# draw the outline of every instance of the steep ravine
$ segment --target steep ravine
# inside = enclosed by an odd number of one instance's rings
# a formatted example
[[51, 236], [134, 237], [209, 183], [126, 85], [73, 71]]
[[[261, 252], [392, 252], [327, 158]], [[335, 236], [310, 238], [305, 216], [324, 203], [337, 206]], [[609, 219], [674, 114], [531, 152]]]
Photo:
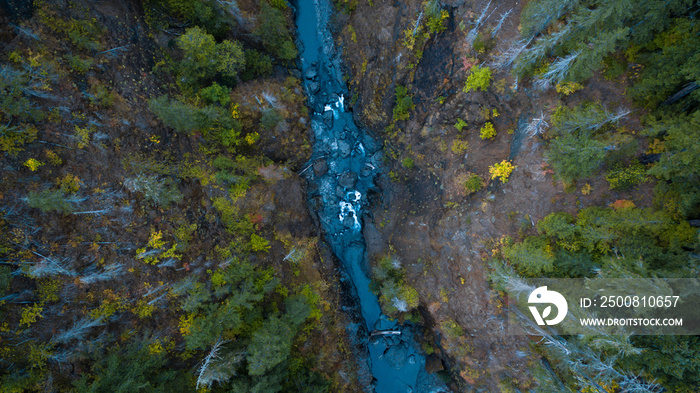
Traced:
[[419, 349], [415, 328], [409, 325], [403, 326], [383, 315], [377, 298], [370, 290], [365, 241], [363, 234], [363, 216], [368, 205], [368, 194], [375, 192], [374, 181], [382, 166], [382, 154], [380, 145], [353, 122], [352, 114], [346, 110], [345, 101], [348, 95], [341, 69], [340, 59], [329, 30], [331, 7], [327, 0], [302, 0], [297, 3], [297, 24], [300, 43], [303, 79], [311, 112], [311, 124], [313, 144], [312, 158], [302, 173], [308, 181], [308, 197], [311, 211], [317, 215], [328, 242], [353, 284], [364, 324], [359, 330], [365, 334], [368, 350], [368, 359], [374, 382], [365, 389], [379, 393], [428, 392], [447, 391], [437, 378], [425, 371], [425, 358]]

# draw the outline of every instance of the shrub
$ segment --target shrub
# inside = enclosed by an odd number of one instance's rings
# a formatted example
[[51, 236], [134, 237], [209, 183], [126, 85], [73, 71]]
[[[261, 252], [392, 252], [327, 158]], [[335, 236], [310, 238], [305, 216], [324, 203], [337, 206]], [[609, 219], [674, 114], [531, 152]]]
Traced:
[[464, 331], [460, 325], [452, 319], [448, 317], [446, 320], [441, 323], [442, 330], [446, 333], [449, 338], [455, 339], [460, 337], [464, 335]]
[[252, 234], [250, 238], [250, 244], [251, 250], [256, 252], [261, 251], [267, 252], [270, 248], [269, 241], [261, 237], [256, 234]]
[[245, 67], [241, 74], [241, 78], [245, 81], [253, 79], [261, 76], [265, 77], [271, 75], [272, 71], [272, 59], [267, 55], [259, 52], [253, 49], [247, 49], [244, 51], [245, 61]]
[[269, 108], [264, 110], [262, 116], [260, 120], [260, 127], [264, 130], [272, 130], [278, 123], [284, 119], [278, 110], [273, 108]]
[[476, 66], [471, 68], [472, 72], [468, 77], [463, 90], [466, 94], [472, 90], [479, 90], [484, 91], [488, 89], [492, 76], [490, 67], [487, 67]]
[[623, 190], [648, 180], [645, 166], [636, 161], [627, 167], [618, 167], [608, 172], [605, 177], [609, 184], [611, 190]]
[[152, 175], [140, 174], [134, 178], [129, 178], [124, 181], [124, 185], [130, 192], [142, 192], [145, 198], [158, 206], [162, 206], [166, 207], [174, 202], [178, 202], [182, 200], [182, 194], [179, 192], [178, 185], [173, 179], [169, 178], [160, 179]]
[[165, 125], [174, 129], [180, 132], [190, 132], [201, 128], [202, 124], [198, 116], [199, 112], [198, 108], [189, 105], [177, 100], [172, 100], [164, 95], [150, 100], [148, 104], [150, 109]]
[[409, 111], [413, 109], [415, 106], [412, 99], [412, 96], [408, 95], [408, 90], [405, 86], [397, 85], [395, 91], [396, 104], [393, 109], [393, 121], [399, 121], [407, 120], [410, 116]]
[[515, 168], [516, 167], [506, 160], [504, 160], [500, 163], [497, 163], [489, 167], [489, 172], [492, 179], [500, 178], [501, 182], [506, 183], [509, 177]]
[[579, 90], [583, 89], [583, 85], [579, 83], [575, 82], [566, 82], [564, 83], [560, 83], [555, 86], [555, 88], [557, 92], [567, 96]]
[[484, 185], [484, 181], [482, 177], [474, 173], [470, 173], [464, 183], [464, 187], [468, 195], [472, 194], [482, 189]]
[[413, 168], [415, 164], [413, 159], [409, 157], [407, 157], [402, 160], [402, 166], [407, 169], [411, 169]]
[[80, 56], [74, 55], [65, 55], [64, 57], [67, 61], [72, 70], [82, 75], [84, 75], [92, 68], [94, 64], [93, 60], [89, 58], [83, 60]]
[[29, 158], [31, 159], [26, 160], [23, 165], [31, 170], [32, 172], [38, 170], [38, 168], [44, 165], [45, 164], [33, 158]]
[[461, 132], [466, 125], [467, 127], [467, 123], [464, 120], [460, 118], [460, 120], [459, 118], [455, 124], [455, 127]]
[[15, 126], [9, 126], [4, 124], [0, 124], [0, 150], [10, 154], [10, 155], [15, 156], [19, 151], [23, 150], [22, 146], [35, 140], [38, 132], [34, 126], [19, 127]]
[[67, 198], [63, 190], [44, 190], [40, 192], [31, 191], [24, 200], [30, 207], [39, 209], [44, 212], [55, 211], [63, 213], [68, 213], [72, 211], [72, 207]]
[[496, 130], [491, 122], [486, 122], [480, 131], [480, 137], [482, 140], [485, 139], [489, 139], [494, 138], [497, 134]]
[[459, 139], [454, 139], [451, 147], [451, 151], [455, 154], [461, 154], [468, 150], [468, 145], [469, 147], [468, 141]]
[[202, 100], [209, 104], [219, 103], [220, 105], [225, 106], [230, 103], [230, 94], [231, 90], [218, 84], [215, 82], [210, 86], [200, 90], [198, 94]]
[[426, 23], [430, 32], [433, 33], [440, 33], [445, 30], [446, 30], [447, 26], [446, 27], [445, 22], [449, 16], [448, 11], [444, 10], [440, 10], [440, 12], [435, 15], [430, 15]]

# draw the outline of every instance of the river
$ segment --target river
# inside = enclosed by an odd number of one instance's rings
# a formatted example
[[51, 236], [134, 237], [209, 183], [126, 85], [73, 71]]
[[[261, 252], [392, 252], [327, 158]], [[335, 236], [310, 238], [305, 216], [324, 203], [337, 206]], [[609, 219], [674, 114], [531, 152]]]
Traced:
[[318, 216], [327, 241], [353, 283], [364, 323], [368, 353], [367, 359], [374, 379], [373, 388], [376, 393], [436, 392], [448, 391], [437, 378], [425, 371], [425, 358], [419, 349], [415, 326], [403, 326], [383, 315], [377, 298], [370, 290], [364, 239], [362, 229], [362, 216], [368, 204], [368, 193], [375, 191], [374, 179], [380, 174], [383, 158], [380, 144], [354, 123], [351, 112], [346, 111], [348, 91], [343, 79], [339, 52], [336, 48], [328, 25], [332, 10], [329, 0], [297, 0], [296, 20], [301, 54], [302, 76], [310, 110], [313, 147], [312, 157], [303, 174], [307, 178], [309, 205], [312, 213]]

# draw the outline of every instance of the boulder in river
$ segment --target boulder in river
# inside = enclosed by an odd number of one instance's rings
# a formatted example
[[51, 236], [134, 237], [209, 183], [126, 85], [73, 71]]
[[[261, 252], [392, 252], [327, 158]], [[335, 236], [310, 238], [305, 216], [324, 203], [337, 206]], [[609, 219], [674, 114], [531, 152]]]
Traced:
[[338, 184], [343, 187], [347, 189], [352, 189], [355, 185], [357, 178], [357, 174], [353, 172], [347, 171], [346, 171], [339, 176], [338, 180]]
[[323, 112], [323, 117], [324, 123], [328, 128], [332, 128], [334, 119], [333, 112], [329, 110]]
[[327, 163], [325, 159], [317, 159], [313, 164], [313, 169], [316, 176], [322, 176], [327, 172], [328, 168], [328, 167]]
[[305, 73], [305, 77], [310, 80], [314, 80], [317, 76], [317, 72], [316, 68], [312, 66], [307, 69]]
[[338, 140], [337, 142], [341, 157], [344, 158], [348, 157], [350, 154], [352, 149], [351, 148], [350, 144], [344, 140]]
[[314, 82], [309, 82], [307, 86], [308, 86], [309, 94], [314, 95], [312, 94], [316, 94], [320, 89], [320, 85], [318, 82], [312, 81]]

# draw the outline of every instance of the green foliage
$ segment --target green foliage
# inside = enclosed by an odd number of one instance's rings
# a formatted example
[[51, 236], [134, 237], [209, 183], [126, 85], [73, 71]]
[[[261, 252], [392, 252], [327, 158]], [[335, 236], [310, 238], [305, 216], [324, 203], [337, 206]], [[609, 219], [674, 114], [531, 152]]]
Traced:
[[40, 304], [34, 304], [30, 306], [26, 306], [22, 308], [21, 317], [19, 324], [20, 327], [24, 326], [28, 327], [32, 324], [38, 319], [42, 317], [43, 306]]
[[236, 147], [241, 141], [240, 136], [241, 126], [240, 122], [232, 117], [230, 112], [218, 106], [211, 105], [200, 108], [177, 100], [172, 100], [165, 96], [149, 100], [149, 109], [167, 126], [171, 127], [180, 132], [201, 132], [205, 137], [218, 142], [225, 147]]
[[15, 157], [18, 152], [23, 151], [22, 146], [35, 140], [38, 132], [35, 126], [25, 126], [21, 127], [15, 126], [9, 126], [5, 124], [0, 124], [0, 150], [10, 154]]
[[471, 72], [466, 81], [463, 90], [466, 94], [467, 93], [473, 90], [477, 90], [486, 91], [489, 87], [492, 76], [491, 69], [488, 67], [475, 66], [471, 68]]
[[244, 49], [245, 63], [245, 67], [241, 74], [241, 78], [245, 81], [253, 79], [261, 76], [266, 77], [272, 74], [272, 59], [267, 55], [259, 52], [253, 49]]
[[270, 248], [269, 241], [261, 237], [256, 234], [252, 234], [250, 240], [250, 247], [252, 251], [256, 252], [263, 251], [267, 252]]
[[163, 352], [153, 353], [149, 350], [148, 343], [137, 340], [125, 347], [113, 349], [103, 357], [98, 353], [92, 361], [88, 363], [91, 367], [90, 372], [84, 374], [75, 384], [75, 391], [81, 393], [129, 393], [138, 391], [159, 392], [186, 392], [194, 390], [193, 381], [183, 373], [168, 368], [169, 361]]
[[171, 100], [166, 95], [149, 100], [149, 108], [165, 125], [174, 129], [179, 132], [190, 132], [202, 129], [207, 126], [205, 120], [201, 114], [199, 108], [186, 104], [178, 100]]
[[531, 236], [527, 238], [521, 243], [517, 243], [503, 248], [503, 255], [509, 262], [515, 266], [517, 271], [523, 276], [532, 277], [542, 276], [543, 274], [550, 273], [554, 270], [554, 256], [547, 240], [542, 237]]
[[379, 288], [380, 300], [383, 310], [390, 315], [394, 315], [411, 311], [419, 306], [419, 299], [418, 292], [404, 279], [405, 273], [399, 262], [391, 256], [386, 256], [378, 261], [377, 266], [373, 269], [375, 284]]
[[464, 331], [460, 325], [455, 321], [449, 317], [441, 323], [440, 326], [447, 336], [453, 339], [456, 339], [464, 335]]
[[460, 132], [462, 131], [464, 127], [468, 125], [463, 119], [459, 118], [455, 124], [455, 126]]
[[90, 86], [90, 93], [85, 93], [90, 100], [93, 105], [98, 105], [102, 107], [109, 107], [113, 104], [117, 97], [117, 95], [108, 88], [101, 84], [95, 84]]
[[464, 187], [468, 195], [475, 193], [482, 189], [484, 185], [484, 179], [476, 173], [470, 173], [464, 183]]
[[597, 104], [585, 104], [573, 108], [559, 107], [552, 117], [552, 127], [548, 133], [550, 140], [547, 155], [557, 175], [565, 181], [570, 182], [593, 175], [599, 170], [608, 154], [613, 150], [621, 150], [632, 143], [628, 136], [613, 132], [616, 130], [615, 125], [622, 116], [607, 111], [601, 106]]
[[284, 120], [284, 119], [280, 112], [274, 108], [268, 108], [263, 111], [260, 121], [260, 127], [264, 130], [268, 131], [273, 129], [280, 122]]
[[215, 82], [211, 86], [201, 89], [198, 93], [200, 98], [208, 104], [213, 104], [217, 103], [224, 107], [225, 107], [229, 104], [231, 100], [230, 95], [231, 91], [229, 87], [222, 86]]
[[227, 80], [233, 83], [239, 71], [243, 69], [245, 64], [245, 58], [241, 44], [237, 41], [225, 40], [217, 45], [216, 50], [216, 62], [217, 60], [216, 70], [224, 80]]
[[480, 137], [482, 140], [485, 139], [490, 139], [494, 138], [497, 134], [496, 130], [491, 122], [486, 122], [482, 128], [480, 130]]
[[506, 183], [509, 177], [515, 168], [515, 166], [507, 160], [503, 160], [502, 162], [494, 164], [489, 167], [489, 173], [492, 180], [498, 178], [502, 183]]
[[684, 215], [695, 215], [700, 209], [700, 147], [697, 142], [700, 137], [700, 111], [696, 110], [693, 114], [673, 117], [665, 121], [655, 122], [647, 132], [651, 135], [663, 135], [665, 150], [662, 154], [660, 160], [649, 170], [649, 174], [665, 181], [657, 183], [659, 199], [669, 201], [675, 201], [678, 211]]
[[180, 74], [180, 80], [186, 85], [194, 85], [218, 76], [232, 85], [239, 71], [243, 68], [245, 60], [241, 43], [226, 40], [217, 44], [213, 36], [196, 26], [187, 30], [185, 34], [179, 37], [177, 43], [183, 54], [183, 58], [179, 64]]
[[21, 121], [39, 121], [43, 119], [44, 114], [33, 106], [29, 99], [29, 93], [47, 89], [45, 82], [37, 81], [25, 72], [16, 70], [10, 67], [6, 66], [0, 69], [0, 101], [0, 113], [6, 121], [14, 118]]
[[411, 169], [413, 168], [415, 164], [413, 159], [411, 157], [407, 157], [402, 160], [402, 166], [407, 169]]
[[159, 177], [154, 175], [140, 174], [133, 178], [125, 179], [124, 186], [132, 192], [142, 192], [145, 199], [158, 206], [166, 207], [173, 203], [179, 203], [182, 199], [182, 195], [179, 190], [179, 186], [177, 180], [170, 177]]
[[427, 18], [426, 23], [428, 30], [431, 34], [438, 34], [446, 30], [447, 27], [445, 22], [449, 18], [449, 14], [447, 10], [440, 10], [440, 3], [436, 0], [427, 2], [425, 8], [425, 13]]
[[451, 147], [451, 151], [455, 154], [462, 154], [468, 150], [469, 145], [468, 141], [457, 138], [455, 138], [452, 143]]
[[551, 213], [538, 223], [537, 228], [541, 235], [528, 237], [521, 243], [506, 246], [502, 249], [504, 257], [513, 264], [522, 275], [533, 277], [544, 275], [556, 277], [574, 277], [591, 276], [596, 268], [605, 271], [621, 271], [625, 270], [643, 272], [654, 270], [662, 276], [670, 274], [674, 275], [687, 268], [688, 253], [698, 246], [697, 233], [684, 221], [674, 220], [669, 214], [649, 209], [627, 208], [608, 208], [590, 207], [582, 210], [575, 216], [562, 212]]
[[[638, 102], [649, 108], [657, 108], [660, 103], [679, 92], [691, 82], [697, 82], [700, 76], [700, 67], [698, 63], [700, 59], [700, 24], [697, 20], [685, 19], [676, 19], [671, 27], [646, 44], [634, 59], [645, 65], [640, 74], [639, 78], [630, 90], [632, 97]], [[684, 104], [699, 103], [700, 97], [697, 92], [689, 95], [685, 100]]]
[[415, 106], [413, 102], [412, 96], [408, 94], [408, 90], [405, 86], [401, 85], [397, 85], [395, 91], [395, 95], [396, 101], [395, 105], [393, 109], [393, 121], [402, 121], [407, 120], [410, 116], [410, 111], [414, 109]]
[[39, 9], [38, 18], [44, 25], [55, 32], [60, 36], [69, 38], [65, 42], [69, 42], [77, 49], [84, 50], [93, 52], [102, 50], [101, 38], [105, 35], [106, 31], [95, 18], [90, 18], [86, 12], [78, 12], [84, 14], [77, 18], [73, 17], [65, 19], [57, 15], [56, 11], [45, 4], [37, 4]]
[[12, 281], [11, 269], [7, 266], [0, 266], [0, 297], [3, 297], [9, 291]]
[[84, 75], [92, 68], [94, 64], [94, 60], [90, 58], [83, 59], [81, 56], [73, 55], [66, 55], [64, 56], [72, 70], [82, 75]]
[[270, 5], [266, 2], [263, 2], [261, 12], [258, 16], [258, 20], [261, 21], [259, 27], [255, 30], [255, 34], [259, 36], [267, 50], [273, 53], [279, 58], [283, 60], [290, 60], [296, 58], [297, 54], [297, 50], [293, 42], [287, 25], [287, 21], [282, 11]]
[[633, 345], [647, 349], [640, 353], [627, 355], [619, 363], [629, 365], [634, 369], [647, 373], [671, 391], [678, 392], [691, 392], [700, 386], [700, 358], [697, 356], [700, 350], [700, 338], [696, 336], [638, 336], [633, 338]]
[[274, 367], [287, 359], [290, 353], [294, 332], [286, 322], [276, 317], [272, 317], [259, 329], [253, 334], [251, 343], [248, 348], [249, 354], [248, 359], [248, 371], [251, 376], [259, 376], [264, 374]]
[[69, 202], [65, 193], [63, 190], [49, 190], [48, 189], [38, 192], [30, 191], [28, 195], [23, 199], [30, 207], [39, 209], [44, 212], [49, 212], [54, 211], [62, 213], [69, 213], [73, 210], [73, 206]]
[[[197, 1], [185, 0], [147, 0], [144, 6], [144, 10], [150, 25], [155, 29], [164, 29], [171, 25], [179, 25], [176, 18], [186, 21], [205, 28], [209, 33], [220, 36], [226, 33], [226, 29], [230, 28], [228, 18], [221, 12], [219, 12], [219, 7], [214, 0], [201, 0]], [[153, 13], [149, 11], [155, 11], [155, 4], [159, 8], [163, 8], [166, 13], [170, 14], [166, 19], [161, 10]]]
[[626, 167], [618, 167], [606, 173], [605, 177], [610, 186], [610, 189], [623, 190], [627, 189], [633, 186], [647, 181], [646, 169], [643, 165], [636, 161], [635, 160], [632, 164]]
[[[631, 44], [647, 43], [655, 33], [665, 30], [671, 24], [674, 17], [691, 14], [690, 0], [676, 0], [672, 1], [658, 0], [646, 1], [642, 3], [630, 0], [612, 2], [594, 1], [579, 7], [577, 1], [536, 0], [528, 2], [521, 16], [522, 33], [527, 39], [534, 38], [541, 33], [530, 48], [522, 52], [516, 64], [516, 72], [522, 75], [532, 73], [548, 56], [556, 55], [560, 60], [569, 59], [565, 62], [555, 62], [560, 69], [555, 72], [560, 76], [557, 82], [568, 81], [582, 81], [601, 68], [603, 59], [612, 53]], [[544, 32], [553, 22], [558, 20], [567, 12], [569, 13], [564, 23], [555, 26]]]

